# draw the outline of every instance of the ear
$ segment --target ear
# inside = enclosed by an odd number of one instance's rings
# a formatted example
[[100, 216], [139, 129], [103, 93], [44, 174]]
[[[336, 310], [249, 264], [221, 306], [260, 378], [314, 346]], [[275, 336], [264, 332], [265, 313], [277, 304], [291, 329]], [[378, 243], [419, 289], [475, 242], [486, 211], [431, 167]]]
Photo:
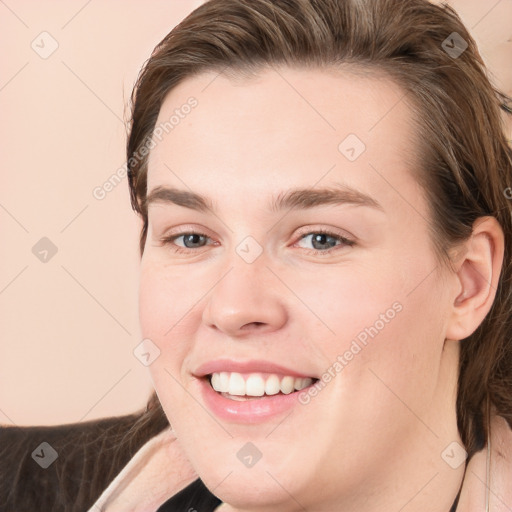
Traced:
[[474, 223], [472, 235], [464, 244], [462, 255], [457, 263], [455, 276], [456, 284], [451, 317], [448, 322], [446, 338], [453, 340], [461, 340], [471, 335], [482, 322], [490, 310], [495, 298], [504, 256], [504, 234], [499, 222], [493, 217], [479, 217]]

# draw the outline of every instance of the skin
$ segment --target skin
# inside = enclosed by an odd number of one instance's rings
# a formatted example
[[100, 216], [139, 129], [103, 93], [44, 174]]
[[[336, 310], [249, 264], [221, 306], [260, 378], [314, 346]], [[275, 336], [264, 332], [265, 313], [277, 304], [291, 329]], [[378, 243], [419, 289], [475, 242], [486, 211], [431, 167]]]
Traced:
[[[494, 218], [483, 218], [475, 223], [473, 237], [454, 253], [453, 270], [442, 265], [435, 255], [428, 231], [428, 208], [421, 189], [413, 176], [415, 147], [410, 110], [399, 87], [384, 77], [361, 73], [280, 68], [262, 70], [256, 79], [235, 79], [209, 72], [186, 80], [168, 94], [156, 125], [166, 120], [193, 95], [199, 105], [150, 151], [147, 191], [164, 184], [210, 196], [217, 210], [200, 212], [177, 205], [153, 203], [149, 210], [149, 230], [140, 270], [139, 309], [142, 335], [157, 345], [162, 353], [149, 367], [155, 389], [179, 441], [191, 463], [206, 485], [223, 501], [222, 512], [319, 511], [370, 512], [386, 510], [446, 512], [452, 504], [462, 482], [464, 465], [452, 470], [440, 455], [452, 441], [462, 444], [457, 430], [455, 410], [459, 342], [475, 330], [492, 306], [503, 254], [503, 233]], [[205, 408], [193, 372], [202, 363], [225, 356], [235, 360], [266, 359], [318, 378], [349, 348], [353, 339], [398, 301], [403, 309], [306, 405], [298, 404], [290, 415], [284, 414], [258, 424], [245, 425], [214, 418]], [[383, 210], [348, 204], [279, 212], [265, 209], [271, 195], [296, 187], [319, 188], [336, 184], [347, 184], [375, 198]], [[172, 247], [185, 248], [183, 236], [166, 245], [159, 241], [163, 236], [193, 231], [208, 234], [202, 246], [177, 254]], [[350, 247], [335, 239], [328, 253], [302, 234], [313, 234], [322, 227], [355, 241]], [[337, 148], [349, 133], [357, 134], [367, 149], [352, 163]], [[238, 244], [249, 234], [260, 244], [263, 253], [250, 265], [235, 252]], [[236, 454], [249, 440], [263, 455], [251, 469], [242, 464]]]

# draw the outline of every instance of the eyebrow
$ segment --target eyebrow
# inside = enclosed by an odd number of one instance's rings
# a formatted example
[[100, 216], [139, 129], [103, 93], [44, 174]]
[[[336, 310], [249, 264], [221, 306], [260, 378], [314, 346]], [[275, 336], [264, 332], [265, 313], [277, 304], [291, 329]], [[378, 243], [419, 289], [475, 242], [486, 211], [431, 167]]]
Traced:
[[[291, 209], [306, 209], [329, 205], [341, 205], [345, 204], [368, 207], [384, 211], [380, 203], [372, 197], [347, 185], [340, 184], [335, 187], [329, 187], [312, 189], [296, 188], [281, 192], [271, 198], [268, 209], [273, 212]], [[173, 204], [201, 212], [217, 211], [211, 199], [195, 192], [162, 186], [156, 186], [143, 201], [143, 206], [147, 209], [150, 205], [158, 203], [163, 204]]]

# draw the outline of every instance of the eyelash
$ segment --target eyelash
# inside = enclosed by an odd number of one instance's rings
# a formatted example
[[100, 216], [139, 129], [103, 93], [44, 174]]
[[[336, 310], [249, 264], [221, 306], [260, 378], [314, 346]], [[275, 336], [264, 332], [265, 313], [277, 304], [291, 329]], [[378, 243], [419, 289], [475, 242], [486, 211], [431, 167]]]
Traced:
[[[352, 246], [356, 243], [337, 233], [335, 233], [326, 229], [321, 228], [319, 229], [306, 231], [302, 233], [296, 243], [308, 236], [312, 234], [325, 234], [341, 242], [341, 244], [338, 244], [326, 250], [310, 249], [304, 249], [309, 254], [317, 255], [330, 253], [336, 250], [337, 247], [344, 246]], [[189, 231], [185, 231], [161, 238], [160, 241], [167, 246], [172, 246], [172, 251], [176, 253], [185, 254], [196, 251], [199, 249], [181, 247], [174, 244], [176, 239], [186, 235], [198, 235], [207, 238], [211, 238], [204, 233], [192, 230]]]

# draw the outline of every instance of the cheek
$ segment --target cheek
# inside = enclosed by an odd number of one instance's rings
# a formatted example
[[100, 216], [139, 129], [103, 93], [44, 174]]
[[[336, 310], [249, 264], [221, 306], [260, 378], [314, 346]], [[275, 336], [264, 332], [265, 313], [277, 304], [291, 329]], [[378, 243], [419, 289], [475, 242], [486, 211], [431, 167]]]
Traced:
[[401, 300], [399, 275], [393, 274], [393, 269], [386, 269], [382, 264], [377, 266], [363, 265], [352, 265], [346, 268], [332, 268], [320, 269], [314, 274], [314, 278], [307, 281], [295, 281], [295, 289], [300, 291], [300, 295], [306, 304], [324, 323], [331, 331], [326, 333], [328, 337], [323, 336], [326, 342], [331, 343], [333, 348], [338, 351], [344, 349], [349, 342], [361, 334], [360, 338], [364, 341], [364, 333], [371, 329], [375, 325], [380, 332], [384, 326], [381, 316], [387, 313], [386, 324], [397, 315], [393, 305]]
[[184, 279], [182, 270], [181, 277], [170, 272], [161, 266], [146, 262], [141, 267], [139, 286], [139, 319], [142, 338], [151, 340], [160, 349], [160, 356], [148, 367], [158, 391], [157, 379], [165, 379], [167, 387], [171, 378], [167, 373], [179, 378], [182, 362], [186, 356], [191, 335], [189, 331], [194, 312], [194, 306], [201, 295], [198, 290], [191, 285], [191, 280]]
[[161, 264], [148, 261], [141, 265], [139, 288], [139, 315], [141, 328], [143, 335], [149, 337], [153, 336], [158, 339], [172, 338], [175, 332], [180, 326], [181, 320], [185, 318], [193, 306], [198, 303], [202, 295], [196, 284], [198, 281], [192, 277], [192, 273], [184, 267], [180, 269], [171, 271]]
[[183, 289], [186, 280], [176, 277], [171, 279], [170, 272], [160, 265], [146, 262], [141, 267], [139, 286], [139, 318], [142, 338], [151, 340], [160, 350], [160, 354], [148, 367], [154, 387], [168, 419], [174, 425], [177, 421], [176, 415], [187, 414], [190, 406], [182, 392], [183, 375], [181, 373], [183, 364], [189, 349], [190, 332], [185, 332], [187, 324], [190, 320], [188, 310], [190, 310], [187, 288]]
[[[382, 425], [400, 421], [405, 425], [416, 420], [410, 414], [408, 407], [420, 415], [425, 414], [436, 394], [444, 343], [444, 328], [446, 324], [445, 292], [441, 288], [442, 283], [436, 280], [436, 276], [430, 275], [431, 281], [426, 281], [412, 292], [395, 292], [385, 297], [384, 306], [394, 300], [392, 310], [381, 310], [377, 316], [368, 317], [367, 323], [357, 334], [350, 337], [351, 347], [344, 346], [352, 360], [343, 370], [344, 378], [344, 395], [351, 397], [365, 397], [364, 401], [355, 400], [354, 407], [358, 409], [361, 416], [370, 422], [375, 422], [377, 418]], [[356, 351], [357, 355], [353, 356], [349, 354]]]
[[[413, 248], [401, 250], [388, 256], [381, 254], [377, 261], [370, 262], [365, 266], [351, 266], [350, 272], [343, 272], [337, 277], [331, 277], [324, 293], [314, 292], [311, 286], [308, 296], [313, 297], [317, 304], [311, 304], [311, 309], [320, 311], [322, 320], [332, 331], [321, 347], [327, 361], [324, 371], [344, 377], [334, 379], [341, 392], [359, 398], [364, 389], [364, 396], [375, 399], [364, 401], [377, 403], [387, 397], [394, 399], [390, 388], [404, 398], [412, 398], [415, 402], [421, 393], [433, 394], [443, 347], [449, 300], [445, 282], [436, 270], [437, 264], [434, 256], [425, 251], [422, 257], [414, 256]], [[412, 386], [411, 381], [419, 384]]]

